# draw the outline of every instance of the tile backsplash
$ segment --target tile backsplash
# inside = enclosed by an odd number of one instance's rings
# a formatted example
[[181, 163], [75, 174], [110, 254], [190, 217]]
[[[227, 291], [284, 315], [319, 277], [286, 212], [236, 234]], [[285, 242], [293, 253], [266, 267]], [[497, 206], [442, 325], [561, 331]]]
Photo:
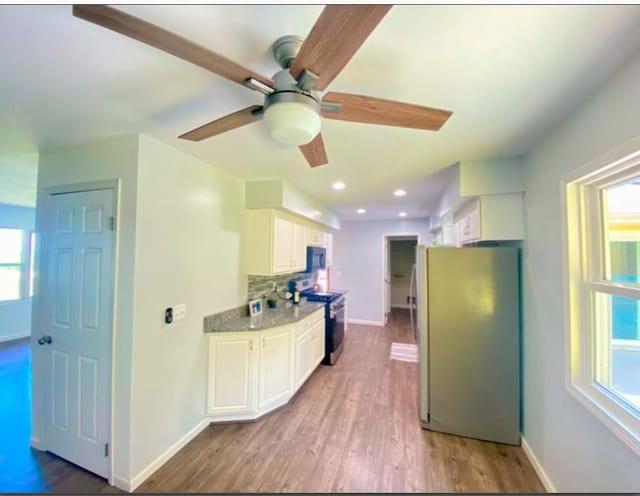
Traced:
[[262, 276], [248, 275], [248, 299], [251, 300], [259, 298], [267, 298], [272, 292], [272, 285], [274, 281], [277, 286], [277, 291], [282, 295], [288, 288], [288, 282], [292, 279], [299, 281], [305, 279], [310, 279], [313, 285], [317, 280], [317, 272], [311, 273], [294, 273], [270, 276]]

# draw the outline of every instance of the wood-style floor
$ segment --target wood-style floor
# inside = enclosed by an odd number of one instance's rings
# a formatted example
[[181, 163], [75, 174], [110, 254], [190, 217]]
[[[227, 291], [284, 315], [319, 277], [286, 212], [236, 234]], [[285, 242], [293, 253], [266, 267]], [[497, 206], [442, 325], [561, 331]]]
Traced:
[[[344, 352], [336, 366], [320, 366], [288, 405], [254, 423], [211, 425], [171, 459], [138, 488], [137, 492], [544, 492], [543, 487], [521, 448], [490, 443], [427, 431], [419, 428], [417, 407], [417, 364], [389, 360], [391, 342], [413, 342], [406, 311], [393, 312], [389, 326], [383, 328], [349, 325]], [[114, 491], [102, 480], [49, 454], [32, 455], [45, 458], [41, 463], [45, 483], [38, 486], [12, 485], [3, 488], [4, 474], [0, 474], [0, 491], [101, 492]]]
[[416, 492], [544, 492], [543, 488], [521, 448], [495, 444], [426, 431], [419, 427], [417, 405], [417, 364], [389, 360], [391, 342], [414, 342], [407, 311], [393, 312], [389, 327], [383, 328], [349, 325], [345, 350], [335, 367], [321, 366], [288, 405], [255, 423], [211, 425], [158, 471], [139, 488], [140, 492]]

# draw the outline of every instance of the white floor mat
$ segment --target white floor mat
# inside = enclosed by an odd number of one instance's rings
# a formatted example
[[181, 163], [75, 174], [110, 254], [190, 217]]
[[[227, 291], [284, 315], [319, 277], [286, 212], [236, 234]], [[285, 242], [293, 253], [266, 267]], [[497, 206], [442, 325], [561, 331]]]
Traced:
[[417, 345], [413, 344], [399, 343], [393, 342], [391, 348], [390, 359], [395, 360], [409, 362], [418, 362], [418, 350]]

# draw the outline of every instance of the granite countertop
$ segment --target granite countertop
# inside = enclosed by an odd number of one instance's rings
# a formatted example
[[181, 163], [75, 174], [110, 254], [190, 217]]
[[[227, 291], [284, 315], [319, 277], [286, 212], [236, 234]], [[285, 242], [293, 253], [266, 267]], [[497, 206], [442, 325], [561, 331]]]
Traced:
[[248, 314], [247, 304], [224, 312], [205, 317], [204, 322], [204, 332], [227, 332], [258, 331], [266, 329], [285, 325], [296, 322], [305, 318], [315, 311], [324, 307], [324, 303], [316, 302], [307, 302], [295, 305], [289, 302], [280, 301], [275, 309], [265, 307], [262, 313], [261, 320], [259, 316], [252, 319]]
[[338, 293], [344, 296], [345, 295], [349, 292], [349, 290], [341, 289], [333, 289], [329, 290], [332, 292]]

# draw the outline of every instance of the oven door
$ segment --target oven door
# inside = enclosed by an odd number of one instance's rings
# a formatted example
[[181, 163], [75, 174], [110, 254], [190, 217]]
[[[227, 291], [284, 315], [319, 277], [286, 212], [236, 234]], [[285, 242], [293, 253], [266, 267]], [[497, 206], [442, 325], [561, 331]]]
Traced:
[[326, 336], [326, 355], [323, 363], [333, 365], [337, 360], [342, 351], [345, 332], [345, 303], [343, 300], [330, 304], [329, 317], [327, 321]]

